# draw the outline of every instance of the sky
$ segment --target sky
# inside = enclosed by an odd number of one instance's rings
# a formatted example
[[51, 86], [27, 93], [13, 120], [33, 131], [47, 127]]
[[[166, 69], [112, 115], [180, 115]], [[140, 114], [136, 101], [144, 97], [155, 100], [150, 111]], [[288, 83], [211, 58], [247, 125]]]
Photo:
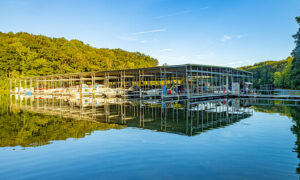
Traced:
[[282, 60], [289, 56], [295, 45], [292, 36], [299, 29], [294, 17], [300, 16], [300, 0], [83, 0], [0, 0], [0, 32], [25, 32], [44, 35], [51, 37], [64, 37], [69, 40], [77, 39], [96, 48], [119, 48], [129, 51], [138, 51], [158, 59], [160, 65], [164, 63], [171, 65], [188, 63], [218, 65], [233, 67], [253, 64], [257, 62], [269, 60]]

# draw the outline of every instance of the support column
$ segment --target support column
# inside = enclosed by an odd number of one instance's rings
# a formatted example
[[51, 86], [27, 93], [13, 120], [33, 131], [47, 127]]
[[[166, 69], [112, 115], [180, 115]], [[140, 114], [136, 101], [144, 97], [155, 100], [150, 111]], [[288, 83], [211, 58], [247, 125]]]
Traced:
[[204, 78], [203, 75], [203, 66], [201, 66], [201, 94], [203, 94], [204, 93], [203, 88], [204, 84], [203, 79]]
[[139, 90], [139, 97], [141, 98], [142, 97], [141, 84], [141, 73], [139, 69], [139, 86], [138, 84]]
[[[176, 91], [177, 97], [179, 95], [178, 90], [179, 86], [178, 79], [178, 75], [176, 70], [176, 84], [175, 89], [176, 87]], [[178, 98], [179, 100], [179, 97]]]
[[220, 70], [219, 74], [220, 72], [219, 76], [220, 80], [219, 78], [219, 93], [221, 94], [223, 89], [222, 88], [222, 77], [221, 68]]
[[197, 88], [196, 87], [197, 91], [198, 96], [200, 94], [199, 85], [199, 73], [198, 72], [199, 70], [197, 66], [197, 75], [195, 76], [197, 76], [196, 80], [196, 84]]
[[186, 72], [185, 80], [186, 82], [186, 88], [187, 98], [190, 99], [189, 85], [188, 80], [188, 70], [187, 65], [185, 70]]
[[210, 77], [211, 81], [212, 93], [213, 95], [214, 93], [214, 82], [213, 77], [214, 79], [212, 68], [211, 66], [211, 79]]
[[194, 94], [193, 80], [193, 76], [192, 67], [190, 64], [190, 77], [191, 81], [190, 90], [190, 96], [193, 96]]
[[228, 87], [229, 83], [228, 80], [229, 82], [228, 75], [226, 75], [226, 92], [228, 95], [228, 89], [229, 91]]

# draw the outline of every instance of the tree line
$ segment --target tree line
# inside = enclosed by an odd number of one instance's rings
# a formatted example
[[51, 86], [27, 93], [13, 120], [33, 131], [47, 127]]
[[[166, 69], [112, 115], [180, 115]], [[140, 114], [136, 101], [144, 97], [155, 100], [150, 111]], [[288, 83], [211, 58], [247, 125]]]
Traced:
[[[262, 85], [270, 84], [277, 88], [294, 89], [300, 89], [300, 26], [297, 32], [293, 37], [295, 40], [295, 44], [296, 46], [292, 52], [290, 57], [280, 61], [267, 61], [254, 64], [255, 65], [240, 67], [239, 69], [248, 71], [253, 72], [254, 78], [254, 87], [258, 89]], [[300, 25], [300, 17], [296, 17], [296, 22]]]
[[64, 38], [52, 38], [41, 35], [33, 35], [25, 32], [13, 33], [12, 32], [6, 33], [0, 32], [0, 89], [7, 89], [8, 87], [7, 79], [10, 78], [47, 75], [81, 72], [86, 72], [123, 69], [149, 67], [158, 66], [158, 60], [139, 52], [130, 52], [120, 49], [95, 48], [78, 40], [67, 40]]

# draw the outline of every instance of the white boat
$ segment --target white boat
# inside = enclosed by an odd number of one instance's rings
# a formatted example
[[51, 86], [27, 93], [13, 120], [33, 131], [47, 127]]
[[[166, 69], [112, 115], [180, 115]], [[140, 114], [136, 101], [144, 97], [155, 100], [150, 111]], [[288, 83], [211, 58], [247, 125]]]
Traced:
[[152, 89], [144, 92], [146, 93], [144, 94], [149, 95], [160, 95], [162, 90], [160, 89]]
[[108, 98], [112, 98], [117, 96], [118, 94], [116, 89], [113, 89], [107, 88], [103, 93], [104, 96]]

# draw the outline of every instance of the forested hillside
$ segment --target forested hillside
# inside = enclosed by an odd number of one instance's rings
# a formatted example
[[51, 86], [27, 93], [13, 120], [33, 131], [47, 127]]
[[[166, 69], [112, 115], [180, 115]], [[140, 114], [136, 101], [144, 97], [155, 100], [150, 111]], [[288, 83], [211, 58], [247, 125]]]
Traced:
[[34, 35], [27, 33], [0, 33], [0, 89], [4, 89], [8, 87], [6, 81], [8, 77], [15, 77], [34, 76], [56, 74], [79, 72], [83, 72], [107, 70], [111, 70], [131, 68], [150, 67], [158, 65], [158, 60], [150, 57], [139, 52], [129, 52], [119, 49], [106, 49], [102, 48], [100, 49], [92, 47], [78, 40], [71, 40], [69, 41], [64, 38], [51, 38], [40, 35]]
[[[253, 72], [254, 78], [254, 87], [259, 89], [260, 85], [271, 84], [278, 88], [293, 89], [300, 89], [300, 27], [297, 33], [293, 36], [295, 40], [295, 45], [296, 45], [295, 49], [291, 52], [292, 57], [288, 57], [287, 59], [279, 61], [268, 61], [257, 63], [251, 66], [246, 66], [238, 68], [249, 71]], [[300, 26], [300, 17], [296, 17], [296, 21]]]
[[[294, 58], [291, 69], [291, 76], [292, 88], [295, 88], [300, 89], [300, 28], [299, 26], [298, 31], [294, 36], [293, 36], [295, 40], [296, 47], [295, 48], [291, 53]], [[297, 19], [296, 20], [300, 27], [300, 24], [300, 16], [295, 18]]]
[[278, 88], [284, 88], [288, 89], [293, 87], [290, 80], [291, 76], [291, 68], [293, 60], [293, 58], [291, 57], [287, 57], [289, 58], [279, 61], [267, 61], [254, 64], [255, 65], [241, 67], [237, 69], [240, 69], [248, 71], [253, 72], [254, 80], [254, 87], [256, 88], [260, 88], [260, 85], [271, 84]]

